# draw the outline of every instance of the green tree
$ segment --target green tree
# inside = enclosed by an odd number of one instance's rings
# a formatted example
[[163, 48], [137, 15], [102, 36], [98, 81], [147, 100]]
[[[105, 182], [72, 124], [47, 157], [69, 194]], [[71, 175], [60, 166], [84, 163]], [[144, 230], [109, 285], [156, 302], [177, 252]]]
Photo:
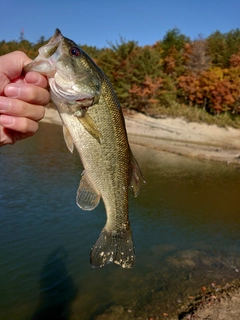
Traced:
[[230, 30], [232, 31], [223, 34], [219, 31], [217, 31], [212, 34], [206, 39], [207, 43], [207, 54], [209, 54], [210, 55], [212, 59], [212, 63], [216, 66], [223, 68], [228, 68], [230, 65], [230, 59], [233, 54], [237, 54], [239, 52], [240, 48], [240, 29]]
[[42, 45], [46, 42], [46, 40], [44, 36], [41, 36], [37, 42], [37, 44]]
[[101, 52], [100, 56], [97, 59], [97, 63], [107, 76], [112, 84], [115, 90], [119, 100], [122, 105], [127, 106], [127, 99], [129, 95], [129, 90], [131, 87], [131, 83], [133, 79], [131, 63], [131, 58], [136, 55], [139, 48], [136, 42], [132, 41], [126, 42], [121, 38], [120, 43], [112, 44], [110, 42], [110, 48], [107, 48]]
[[190, 38], [182, 34], [178, 28], [173, 28], [173, 29], [168, 31], [164, 37], [161, 43], [162, 51], [163, 49], [162, 57], [164, 58], [169, 55], [170, 51], [174, 47], [179, 54], [184, 48], [186, 43], [190, 42]]
[[163, 60], [164, 70], [164, 71], [176, 80], [176, 78], [180, 76], [184, 71], [184, 53], [186, 49], [186, 44], [190, 43], [190, 39], [181, 33], [179, 29], [175, 28], [173, 29], [168, 31], [164, 37], [162, 42], [161, 43], [162, 53], [161, 55]]
[[104, 49], [99, 49], [95, 46], [81, 45], [79, 45], [92, 59], [96, 60], [100, 56]]

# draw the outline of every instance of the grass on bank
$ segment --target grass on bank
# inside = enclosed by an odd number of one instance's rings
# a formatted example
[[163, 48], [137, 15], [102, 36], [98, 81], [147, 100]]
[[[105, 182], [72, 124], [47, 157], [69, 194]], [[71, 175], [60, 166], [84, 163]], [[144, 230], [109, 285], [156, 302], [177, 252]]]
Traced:
[[147, 115], [156, 118], [161, 118], [170, 117], [175, 118], [179, 117], [183, 118], [187, 121], [192, 122], [202, 123], [206, 123], [210, 125], [216, 125], [220, 127], [227, 127], [227, 126], [235, 128], [240, 129], [240, 115], [233, 115], [229, 113], [225, 112], [217, 115], [210, 114], [205, 110], [196, 106], [189, 106], [177, 103], [178, 102], [173, 102], [166, 107], [164, 106], [157, 106], [154, 108], [147, 110], [143, 112]]

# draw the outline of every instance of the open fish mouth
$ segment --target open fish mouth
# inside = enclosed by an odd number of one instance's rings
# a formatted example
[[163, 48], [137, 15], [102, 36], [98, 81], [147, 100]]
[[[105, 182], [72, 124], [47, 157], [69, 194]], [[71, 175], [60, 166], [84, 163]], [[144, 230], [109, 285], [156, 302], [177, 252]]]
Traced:
[[92, 94], [88, 93], [80, 93], [70, 89], [67, 90], [58, 85], [55, 81], [54, 78], [50, 78], [49, 80], [49, 84], [51, 88], [52, 92], [56, 97], [56, 98], [64, 100], [70, 102], [68, 103], [81, 102], [85, 100], [94, 100], [94, 96]]

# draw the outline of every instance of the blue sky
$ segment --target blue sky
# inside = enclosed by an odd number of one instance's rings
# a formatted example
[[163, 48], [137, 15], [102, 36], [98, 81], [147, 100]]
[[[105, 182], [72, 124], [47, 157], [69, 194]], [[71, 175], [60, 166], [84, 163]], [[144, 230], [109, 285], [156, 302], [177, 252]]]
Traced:
[[163, 38], [167, 31], [176, 27], [184, 34], [192, 39], [196, 39], [199, 34], [205, 37], [218, 30], [224, 33], [236, 28], [240, 28], [240, 0], [126, 0], [51, 0], [2, 0], [1, 5], [0, 34], [0, 40], [18, 40], [21, 30], [24, 30], [25, 38], [31, 42], [36, 43], [39, 38], [43, 36], [47, 39], [51, 37], [58, 26], [63, 35], [73, 40], [77, 43], [91, 45], [100, 48], [108, 46], [108, 42], [116, 43], [121, 36], [126, 40], [136, 40], [140, 46], [149, 44], [150, 45]]

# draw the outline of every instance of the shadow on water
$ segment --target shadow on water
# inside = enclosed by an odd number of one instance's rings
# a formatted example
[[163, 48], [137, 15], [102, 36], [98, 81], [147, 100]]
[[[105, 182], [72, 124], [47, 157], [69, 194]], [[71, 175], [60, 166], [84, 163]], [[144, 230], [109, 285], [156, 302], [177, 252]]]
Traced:
[[76, 296], [77, 292], [77, 289], [73, 282], [72, 278], [68, 273], [66, 266], [67, 254], [66, 250], [61, 246], [48, 256], [40, 274], [40, 294], [39, 303], [37, 309], [30, 320], [69, 320], [71, 311], [71, 304]]

